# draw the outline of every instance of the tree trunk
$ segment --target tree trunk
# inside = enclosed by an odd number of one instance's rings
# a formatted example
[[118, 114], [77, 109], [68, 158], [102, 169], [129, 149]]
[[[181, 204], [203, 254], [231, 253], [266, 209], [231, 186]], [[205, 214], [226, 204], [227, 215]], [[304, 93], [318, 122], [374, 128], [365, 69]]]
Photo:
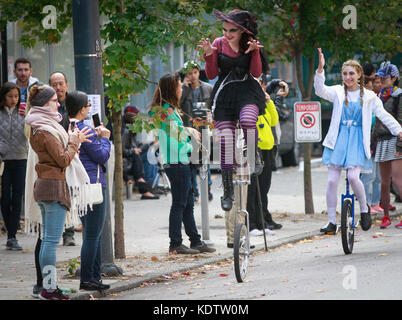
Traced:
[[123, 192], [123, 172], [122, 149], [122, 136], [121, 129], [122, 125], [121, 110], [117, 111], [113, 108], [112, 109], [113, 137], [115, 148], [115, 157], [114, 180], [115, 210], [115, 222], [114, 239], [115, 259], [124, 259], [125, 257], [124, 227], [124, 215]]
[[[305, 214], [314, 214], [314, 206], [312, 190], [311, 165], [311, 143], [303, 143], [304, 147], [304, 172], [303, 176], [304, 180], [304, 188], [305, 210]], [[296, 53], [296, 71], [298, 83], [300, 89], [302, 94], [302, 100], [307, 101], [311, 100], [311, 95], [313, 78], [314, 68], [314, 57], [309, 59], [308, 78], [308, 82], [306, 88], [304, 85], [303, 80], [302, 59], [302, 55], [300, 51]]]

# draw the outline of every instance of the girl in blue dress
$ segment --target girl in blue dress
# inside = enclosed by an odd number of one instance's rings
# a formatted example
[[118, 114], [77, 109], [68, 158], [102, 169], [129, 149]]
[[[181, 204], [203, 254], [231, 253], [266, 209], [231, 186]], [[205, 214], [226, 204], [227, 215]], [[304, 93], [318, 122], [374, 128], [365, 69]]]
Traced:
[[337, 228], [336, 223], [337, 189], [342, 169], [347, 169], [347, 176], [354, 192], [359, 200], [362, 230], [366, 231], [370, 229], [371, 223], [370, 210], [366, 203], [366, 198], [363, 184], [359, 178], [362, 170], [370, 171], [372, 165], [369, 160], [371, 156], [370, 149], [370, 135], [372, 112], [383, 122], [393, 135], [402, 137], [402, 129], [398, 122], [384, 109], [381, 101], [374, 92], [363, 87], [364, 77], [362, 66], [356, 60], [347, 60], [342, 67], [342, 75], [343, 85], [326, 86], [324, 72], [325, 60], [320, 48], [318, 48], [319, 58], [319, 64], [314, 79], [315, 94], [333, 103], [333, 110], [329, 129], [323, 143], [324, 149], [322, 160], [324, 164], [328, 166], [328, 181], [326, 195], [328, 222], [320, 231], [327, 234], [336, 234]]

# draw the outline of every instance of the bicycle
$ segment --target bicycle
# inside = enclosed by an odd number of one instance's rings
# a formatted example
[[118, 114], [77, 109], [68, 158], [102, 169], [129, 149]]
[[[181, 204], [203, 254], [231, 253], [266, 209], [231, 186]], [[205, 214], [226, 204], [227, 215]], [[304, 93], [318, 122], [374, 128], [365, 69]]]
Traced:
[[355, 202], [355, 195], [350, 193], [349, 188], [350, 190], [350, 186], [347, 176], [346, 178], [346, 193], [341, 195], [342, 208], [341, 213], [341, 233], [342, 243], [343, 249], [345, 254], [351, 254], [353, 250], [355, 229], [358, 227], [359, 221], [357, 221], [355, 225], [355, 216], [354, 212]]

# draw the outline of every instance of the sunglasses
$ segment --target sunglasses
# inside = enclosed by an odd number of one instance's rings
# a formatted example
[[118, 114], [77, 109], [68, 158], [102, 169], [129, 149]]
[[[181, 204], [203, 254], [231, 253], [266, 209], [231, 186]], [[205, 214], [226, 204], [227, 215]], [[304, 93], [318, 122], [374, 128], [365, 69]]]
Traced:
[[223, 31], [233, 33], [238, 31], [239, 29], [240, 28], [235, 28], [227, 30], [228, 29], [223, 28]]

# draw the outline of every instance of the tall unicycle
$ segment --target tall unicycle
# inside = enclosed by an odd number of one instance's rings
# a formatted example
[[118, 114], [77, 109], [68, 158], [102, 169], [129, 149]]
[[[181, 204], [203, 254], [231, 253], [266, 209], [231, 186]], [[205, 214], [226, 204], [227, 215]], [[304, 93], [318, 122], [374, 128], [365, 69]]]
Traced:
[[246, 163], [244, 155], [244, 140], [241, 134], [243, 130], [235, 130], [239, 133], [236, 140], [236, 146], [235, 150], [241, 159], [235, 159], [240, 163], [236, 168], [236, 174], [237, 178], [233, 180], [234, 188], [234, 204], [236, 209], [235, 218], [234, 247], [234, 269], [236, 278], [239, 283], [244, 281], [247, 275], [249, 261], [250, 249], [249, 226], [249, 216], [247, 211], [243, 208], [244, 206], [243, 192], [246, 185], [250, 184], [250, 178], [249, 167]]
[[349, 182], [346, 177], [346, 194], [342, 194], [342, 199], [341, 222], [341, 233], [342, 243], [343, 249], [345, 254], [351, 254], [353, 250], [355, 229], [356, 229], [358, 225], [358, 220], [355, 224], [354, 207], [354, 195], [349, 193]]

